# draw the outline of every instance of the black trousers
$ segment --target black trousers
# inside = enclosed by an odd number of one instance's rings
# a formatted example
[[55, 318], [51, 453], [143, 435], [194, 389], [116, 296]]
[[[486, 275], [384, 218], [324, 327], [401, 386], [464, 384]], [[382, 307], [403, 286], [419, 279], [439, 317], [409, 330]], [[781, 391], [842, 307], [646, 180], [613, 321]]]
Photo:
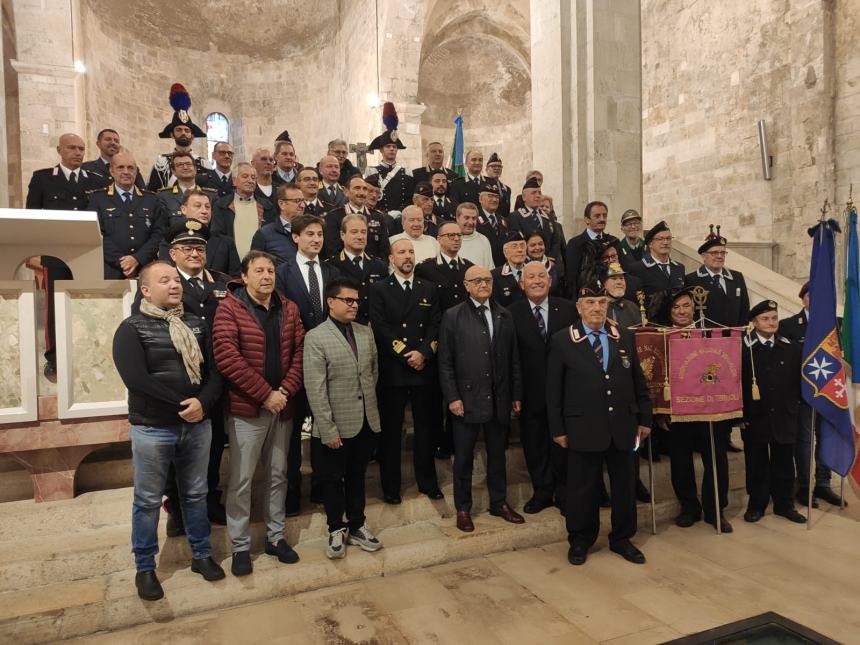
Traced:
[[[342, 447], [335, 449], [327, 447], [318, 437], [313, 437], [311, 443], [317, 447], [313, 450], [314, 466], [323, 497], [329, 533], [346, 527], [355, 531], [365, 524], [365, 478], [370, 451], [371, 429], [366, 422], [357, 436], [342, 440]], [[347, 521], [343, 522], [345, 512]]]
[[568, 450], [567, 507], [566, 525], [570, 544], [587, 548], [591, 547], [598, 537], [600, 521], [600, 499], [603, 488], [603, 464], [607, 465], [612, 493], [611, 498], [611, 530], [609, 534], [609, 545], [626, 542], [635, 535], [637, 528], [637, 518], [635, 494], [634, 453], [630, 450], [619, 450], [612, 442], [605, 452], [585, 452], [572, 449]]
[[[308, 403], [305, 390], [301, 389], [295, 400], [295, 415], [293, 419], [293, 431], [290, 436], [287, 460], [287, 476], [288, 493], [300, 496], [302, 484], [302, 443], [301, 434], [305, 418], [311, 415], [311, 410]], [[310, 460], [312, 468], [311, 481], [311, 490], [310, 495], [311, 499], [318, 499], [322, 497], [321, 487], [315, 472], [315, 453], [317, 449], [311, 441], [310, 448]]]
[[749, 438], [747, 432], [742, 430], [744, 444], [746, 479], [746, 489], [749, 496], [748, 510], [764, 512], [772, 498], [774, 512], [783, 513], [794, 508], [793, 495], [794, 473], [794, 445], [756, 441]]
[[562, 500], [566, 499], [567, 463], [568, 457], [565, 450], [553, 441], [549, 431], [547, 415], [545, 409], [534, 414], [524, 408], [519, 418], [520, 438], [528, 471], [532, 484], [534, 497], [543, 500]]
[[[220, 503], [221, 492], [219, 491], [220, 479], [220, 468], [225, 445], [227, 439], [225, 429], [225, 414], [221, 400], [213, 408], [209, 416], [212, 434], [207, 471], [207, 482], [208, 488], [207, 501]], [[182, 514], [179, 505], [179, 492], [176, 477], [175, 467], [171, 461], [168, 470], [164, 494], [166, 498], [165, 507], [170, 514]]]
[[413, 468], [419, 492], [432, 492], [439, 488], [435, 467], [433, 437], [434, 439], [434, 424], [438, 425], [439, 418], [437, 402], [434, 396], [434, 386], [430, 385], [400, 387], [378, 386], [378, 395], [381, 430], [377, 452], [382, 488], [385, 495], [399, 497], [402, 483], [401, 463], [403, 428], [406, 403], [411, 403], [414, 430], [413, 443]]
[[[671, 479], [674, 491], [681, 504], [681, 511], [698, 517], [703, 513], [706, 520], [714, 520], [715, 514], [713, 472], [708, 422], [676, 422], [671, 425], [670, 440]], [[728, 467], [727, 446], [732, 422], [714, 422], [714, 440], [717, 474], [717, 483], [721, 510], [726, 508], [728, 501]], [[695, 451], [700, 451], [704, 470], [701, 486], [701, 503], [698, 496], [693, 457]]]
[[471, 512], [472, 502], [472, 477], [475, 448], [479, 434], [483, 431], [487, 455], [486, 477], [490, 500], [490, 508], [496, 508], [506, 501], [506, 462], [505, 447], [507, 427], [495, 420], [485, 423], [467, 423], [460, 417], [454, 416], [454, 426], [453, 439], [454, 443], [453, 486], [455, 507], [458, 512], [462, 511]]
[[45, 360], [56, 368], [56, 337], [54, 296], [55, 292], [54, 281], [59, 280], [73, 280], [73, 275], [69, 267], [61, 260], [52, 256], [41, 256], [41, 262], [43, 267], [44, 285], [46, 296], [45, 323], [46, 343]]
[[443, 452], [449, 454], [453, 454], [454, 450], [453, 443], [453, 416], [444, 403], [440, 385], [438, 380], [434, 383], [433, 390], [434, 402], [433, 404], [438, 412], [433, 428], [433, 445], [434, 449], [439, 449]]

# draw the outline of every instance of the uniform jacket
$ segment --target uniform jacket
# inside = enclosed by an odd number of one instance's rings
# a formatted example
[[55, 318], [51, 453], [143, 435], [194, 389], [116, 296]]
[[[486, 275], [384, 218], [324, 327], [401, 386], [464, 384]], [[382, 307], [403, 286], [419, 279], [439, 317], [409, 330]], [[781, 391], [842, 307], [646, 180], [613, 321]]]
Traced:
[[[173, 153], [169, 154], [161, 154], [157, 156], [153, 165], [147, 184], [147, 188], [151, 191], [156, 192], [163, 188], [172, 186], [176, 181], [170, 169], [169, 160]], [[196, 173], [199, 175], [206, 173], [209, 169], [208, 162], [200, 157], [192, 155], [194, 160]]]
[[508, 310], [488, 300], [494, 327], [491, 341], [486, 326], [479, 318], [471, 299], [444, 312], [439, 339], [439, 380], [446, 405], [458, 400], [463, 402], [465, 413], [463, 419], [464, 423], [477, 424], [494, 421], [505, 426], [509, 424], [513, 401], [522, 401], [523, 391], [522, 374], [513, 318]]
[[[493, 278], [493, 299], [504, 307], [508, 307], [514, 302], [526, 297], [516, 277], [516, 275], [509, 264], [506, 262], [502, 265], [492, 270], [491, 274]], [[524, 267], [520, 271], [524, 271]]]
[[381, 164], [369, 169], [370, 174], [379, 173], [381, 197], [377, 205], [379, 209], [386, 211], [401, 211], [408, 205], [412, 203], [412, 199], [414, 184], [413, 178], [408, 170], [396, 164], [393, 176], [389, 177], [393, 171], [392, 167]]
[[[520, 230], [526, 240], [537, 231], [543, 239], [545, 247], [545, 254], [554, 258], [561, 259], [564, 245], [563, 234], [558, 222], [544, 215], [542, 211], [538, 210], [535, 215], [530, 214], [529, 209], [524, 207], [511, 213], [508, 217], [508, 224], [511, 230]], [[540, 218], [540, 225], [536, 218]]]
[[[160, 189], [155, 193], [157, 197], [157, 207], [161, 216], [166, 218], [168, 229], [173, 221], [171, 218], [182, 218], [181, 207], [184, 194], [176, 183], [173, 186]], [[208, 196], [213, 207], [218, 198], [217, 192], [210, 188], [198, 185], [195, 185], [195, 189], [199, 190]]]
[[306, 330], [312, 329], [325, 320], [328, 314], [328, 310], [325, 295], [325, 288], [329, 281], [338, 275], [338, 270], [318, 257], [323, 281], [320, 287], [321, 304], [323, 312], [322, 319], [318, 319], [314, 312], [309, 293], [301, 272], [297, 264], [297, 255], [279, 265], [276, 272], [277, 288], [281, 293], [298, 306], [304, 326]]
[[[413, 169], [411, 173], [415, 184], [426, 182], [430, 183], [431, 179], [431, 175], [430, 173], [435, 171], [429, 166], [423, 166], [418, 168]], [[454, 171], [447, 167], [443, 167], [449, 184], [459, 177]]]
[[552, 436], [567, 436], [570, 449], [585, 452], [602, 452], [607, 450], [612, 442], [618, 450], [630, 450], [634, 448], [637, 426], [650, 426], [652, 422], [652, 403], [636, 350], [633, 334], [607, 321], [606, 326], [609, 342], [608, 368], [605, 373], [595, 356], [591, 343], [579, 323], [556, 333], [551, 339], [547, 376], [547, 407], [549, 428]]
[[[763, 345], [755, 332], [745, 336], [742, 349], [743, 367], [744, 420], [749, 424], [744, 439], [759, 442], [774, 442], [782, 444], [792, 444], [796, 441], [801, 401], [800, 375], [801, 371], [801, 349], [789, 340], [776, 334], [773, 338], [774, 344], [770, 350]], [[752, 383], [753, 367], [761, 399], [755, 402], [752, 397]]]
[[[216, 312], [213, 330], [213, 344], [216, 365], [227, 382], [229, 414], [247, 417], [258, 417], [263, 403], [273, 390], [265, 378], [266, 346], [266, 336], [252, 308], [250, 299], [241, 280], [236, 280], [229, 284], [228, 294]], [[282, 378], [280, 386], [289, 392], [287, 405], [280, 413], [280, 419], [291, 419], [295, 412], [295, 398], [303, 386], [303, 361], [304, 331], [296, 305], [276, 292], [271, 297], [280, 299], [281, 305], [280, 336], [280, 351]]]
[[748, 321], [750, 305], [748, 292], [743, 275], [739, 272], [723, 268], [722, 273], [726, 291], [714, 283], [703, 264], [696, 272], [687, 274], [685, 278], [685, 286], [701, 286], [709, 292], [704, 313], [706, 317], [717, 323], [727, 326], [744, 326]]
[[670, 258], [669, 262], [671, 275], [667, 276], [663, 269], [655, 261], [649, 253], [645, 253], [641, 261], [634, 265], [632, 272], [642, 280], [642, 288], [646, 296], [650, 299], [655, 293], [669, 289], [676, 289], [684, 286], [685, 276], [685, 270], [684, 265]]
[[27, 194], [25, 208], [30, 209], [73, 210], [87, 210], [87, 193], [102, 188], [105, 184], [103, 178], [90, 173], [81, 167], [79, 174], [79, 181], [73, 186], [66, 178], [58, 164], [52, 168], [41, 169], [34, 172], [30, 181]]
[[127, 255], [133, 256], [141, 267], [156, 259], [166, 228], [166, 221], [158, 213], [156, 206], [156, 196], [152, 193], [133, 187], [134, 197], [129, 204], [125, 203], [113, 183], [106, 188], [90, 194], [88, 208], [97, 212], [102, 238], [105, 279], [126, 279], [120, 267], [120, 258]]
[[[235, 207], [234, 202], [236, 194], [232, 193], [216, 201], [213, 207], [213, 211], [211, 227], [211, 232], [225, 235], [235, 239], [235, 231], [234, 227], [235, 217]], [[258, 228], [275, 221], [280, 216], [270, 201], [255, 200], [258, 219]]]
[[[241, 269], [240, 261], [234, 239], [219, 234], [211, 235], [206, 245], [206, 261], [205, 268], [211, 272], [230, 277], [239, 277]], [[158, 258], [170, 262], [170, 245], [168, 239], [162, 238], [159, 247]]]
[[587, 229], [579, 234], [571, 238], [567, 243], [565, 251], [565, 258], [566, 280], [567, 292], [574, 301], [578, 298], [580, 276], [585, 247], [592, 241]]
[[547, 365], [550, 348], [550, 340], [557, 331], [568, 328], [577, 318], [576, 307], [568, 300], [551, 296], [548, 300], [548, 321], [546, 338], [542, 337], [534, 313], [534, 306], [526, 297], [515, 302], [509, 308], [515, 326], [521, 367], [523, 376], [523, 411], [531, 414], [540, 413], [546, 409], [546, 383]]
[[331, 197], [328, 190], [323, 182], [320, 182], [319, 186], [318, 199], [324, 204], [326, 211], [329, 211], [343, 206], [347, 204], [348, 200], [343, 190], [343, 187], [339, 184], [334, 184], [335, 194], [334, 198]]
[[335, 257], [325, 261], [335, 268], [339, 275], [353, 278], [360, 284], [359, 293], [359, 310], [355, 322], [367, 325], [370, 319], [370, 308], [369, 297], [371, 285], [388, 277], [389, 273], [388, 263], [364, 253], [361, 263], [361, 268], [357, 267], [342, 249]]
[[448, 196], [458, 205], [468, 201], [480, 209], [478, 194], [479, 186], [485, 183], [487, 179], [485, 175], [480, 175], [477, 182], [472, 181], [468, 175], [461, 177], [457, 177], [449, 183]]
[[495, 267], [505, 264], [505, 259], [503, 251], [503, 241], [509, 229], [509, 225], [507, 217], [500, 216], [498, 212], [495, 214], [497, 223], [495, 227], [490, 223], [484, 211], [479, 207], [476, 230], [484, 235], [490, 243]]
[[437, 217], [437, 221], [441, 221], [445, 220], [452, 221], [456, 220], [456, 210], [457, 204], [446, 195], [442, 197], [442, 202], [441, 206], [437, 201], [437, 198], [434, 194], [433, 201], [433, 214]]
[[629, 299], [623, 298], [617, 301], [610, 298], [608, 308], [608, 318], [618, 323], [621, 328], [626, 329], [639, 324], [642, 322], [642, 316], [638, 305]]
[[320, 217], [325, 217], [330, 207], [323, 202], [319, 197], [310, 202], [306, 202], [304, 210], [304, 214], [313, 215]]
[[[104, 162], [100, 157], [93, 160], [85, 162], [81, 166], [81, 168], [96, 175], [96, 177], [100, 177], [104, 187], [113, 182], [113, 178], [110, 172], [110, 164]], [[135, 181], [135, 185], [142, 190], [146, 190], [146, 182], [142, 175], [139, 167], [137, 167], [137, 175]]]
[[389, 237], [392, 233], [388, 229], [383, 215], [377, 211], [369, 211], [366, 207], [359, 211], [354, 210], [350, 205], [346, 204], [328, 211], [324, 219], [324, 248], [323, 255], [327, 258], [332, 258], [338, 255], [343, 248], [343, 242], [340, 235], [341, 225], [348, 212], [351, 213], [355, 212], [364, 215], [367, 220], [367, 241], [365, 252], [369, 255], [387, 262], [390, 251]]
[[[370, 287], [370, 321], [376, 341], [379, 358], [379, 373], [380, 383], [386, 386], [400, 386], [429, 385], [436, 382], [436, 354], [441, 316], [435, 285], [414, 276], [411, 280], [411, 293], [407, 294], [393, 274], [385, 280], [377, 282]], [[414, 350], [419, 351], [425, 358], [427, 362], [423, 370], [417, 371], [408, 365], [404, 354]]]
[[352, 324], [357, 350], [357, 356], [352, 351], [349, 344], [343, 334], [330, 318], [306, 334], [304, 352], [304, 383], [313, 417], [313, 435], [325, 442], [339, 438], [352, 438], [361, 431], [365, 417], [372, 432], [377, 433], [381, 430], [377, 406], [376, 387], [378, 374], [376, 345], [371, 327]]
[[780, 321], [778, 331], [778, 335], [786, 338], [801, 348], [801, 353], [805, 338], [808, 321], [805, 309], [799, 312], [799, 313]]
[[210, 169], [200, 174], [196, 177], [196, 182], [199, 186], [208, 188], [216, 191], [218, 198], [231, 194], [234, 190], [232, 172], [226, 175], [226, 182], [222, 182], [215, 169]]
[[468, 260], [458, 257], [456, 270], [451, 268], [447, 260], [441, 254], [434, 258], [429, 258], [418, 264], [414, 273], [420, 278], [435, 285], [441, 311], [442, 312], [467, 300], [467, 294], [463, 282], [466, 270], [474, 264]]

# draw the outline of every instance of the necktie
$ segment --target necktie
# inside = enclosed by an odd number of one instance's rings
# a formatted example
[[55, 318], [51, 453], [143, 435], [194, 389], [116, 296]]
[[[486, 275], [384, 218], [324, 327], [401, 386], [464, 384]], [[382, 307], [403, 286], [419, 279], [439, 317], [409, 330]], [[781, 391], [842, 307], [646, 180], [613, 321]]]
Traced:
[[600, 331], [593, 331], [589, 333], [591, 333], [594, 338], [594, 341], [592, 347], [596, 358], [601, 368], [603, 368], [603, 348], [602, 343], [600, 337]]
[[357, 346], [352, 327], [350, 324], [346, 324], [345, 332], [346, 339], [352, 351], [357, 359]]
[[486, 305], [480, 305], [477, 310], [479, 317], [484, 328], [487, 331], [491, 341], [492, 341], [492, 332], [486, 318], [486, 313], [488, 309]]
[[519, 284], [521, 277], [521, 270], [515, 268], [514, 273], [517, 284]]
[[229, 183], [228, 176], [224, 174], [221, 178], [222, 190], [228, 190], [229, 188]]
[[713, 281], [716, 287], [720, 289], [721, 291], [725, 292], [721, 280], [721, 275], [716, 273], [713, 277]]
[[355, 256], [352, 261], [356, 268], [360, 270], [362, 269], [361, 264], [361, 257], [359, 256]]
[[543, 225], [542, 218], [541, 218], [536, 210], [532, 210], [532, 217], [536, 223], [539, 229], [541, 230], [543, 229]]
[[769, 340], [765, 341], [765, 346], [769, 349], [771, 349], [773, 346], [773, 342], [772, 340]]
[[323, 314], [320, 284], [315, 269], [316, 262], [312, 260], [305, 262], [309, 269], [308, 276], [309, 294], [315, 317], [318, 322], [322, 322]]
[[452, 271], [457, 271], [458, 267], [456, 260], [454, 260], [452, 259], [449, 264], [450, 267]]
[[540, 306], [534, 306], [534, 315], [540, 334], [544, 341], [546, 340], [547, 336], [547, 331], [545, 323], [542, 315]]
[[128, 205], [131, 201], [131, 193], [129, 192], [124, 192], [122, 198], [123, 196], [123, 202]]
[[203, 290], [203, 285], [201, 279], [198, 277], [194, 277], [196, 278], [191, 278], [190, 281], [195, 287], [201, 290]]
[[329, 195], [331, 200], [334, 201], [336, 197], [336, 195], [335, 188], [331, 185], [328, 189]]
[[411, 291], [410, 280], [405, 280], [404, 283], [404, 290], [407, 294], [411, 294], [412, 290]]
[[671, 278], [671, 274], [670, 270], [669, 265], [668, 263], [664, 264], [660, 264], [660, 266], [666, 276]]
[[487, 218], [493, 230], [497, 232], [497, 223], [494, 214], [490, 213]]
[[437, 198], [436, 202], [437, 204], [440, 208], [444, 206], [444, 203], [442, 198]]
[[78, 182], [77, 172], [76, 171], [72, 171], [69, 176], [69, 183], [73, 186], [77, 186]]

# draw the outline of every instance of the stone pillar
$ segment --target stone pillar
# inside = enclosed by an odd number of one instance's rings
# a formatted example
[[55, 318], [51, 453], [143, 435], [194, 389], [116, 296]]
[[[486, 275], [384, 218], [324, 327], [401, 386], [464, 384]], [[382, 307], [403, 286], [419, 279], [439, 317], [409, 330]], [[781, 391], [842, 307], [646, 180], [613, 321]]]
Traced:
[[7, 125], [5, 58], [5, 51], [4, 34], [6, 26], [2, 7], [0, 7], [0, 15], [3, 19], [3, 25], [0, 25], [0, 90], [0, 127], [0, 162], [0, 208], [9, 207], [9, 161], [7, 151], [8, 144], [6, 135]]
[[533, 122], [532, 135], [534, 166], [544, 172], [546, 191], [556, 196], [556, 210], [561, 215], [568, 236], [583, 228], [582, 211], [586, 203], [595, 199], [608, 203], [610, 213], [610, 230], [618, 233], [620, 213], [627, 208], [641, 209], [641, 95], [639, 3], [632, 0], [533, 0], [531, 4], [532, 104]]

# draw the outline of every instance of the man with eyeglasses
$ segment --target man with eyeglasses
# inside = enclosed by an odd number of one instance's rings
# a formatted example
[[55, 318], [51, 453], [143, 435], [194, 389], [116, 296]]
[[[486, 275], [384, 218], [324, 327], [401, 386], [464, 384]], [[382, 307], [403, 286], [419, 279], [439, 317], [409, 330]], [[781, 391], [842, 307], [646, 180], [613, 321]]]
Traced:
[[711, 231], [704, 242], [698, 249], [703, 263], [696, 272], [685, 275], [685, 286], [702, 286], [708, 293], [706, 304], [705, 316], [718, 325], [733, 326], [743, 326], [747, 324], [750, 307], [749, 296], [743, 275], [737, 271], [731, 271], [725, 267], [727, 252], [727, 238], [713, 233], [713, 225]]
[[298, 173], [296, 182], [301, 190], [305, 200], [305, 206], [304, 213], [310, 215], [315, 215], [319, 217], [324, 217], [328, 211], [328, 207], [319, 197], [319, 193], [320, 177], [318, 171], [314, 168], [310, 166], [301, 169]]
[[503, 165], [502, 161], [496, 152], [493, 152], [487, 161], [486, 166], [486, 177], [495, 181], [499, 189], [500, 200], [498, 212], [501, 216], [506, 217], [510, 214], [511, 208], [511, 197], [512, 191], [510, 187], [502, 182], [500, 178], [503, 169]]
[[619, 250], [621, 263], [625, 270], [630, 270], [630, 267], [641, 259], [646, 249], [644, 241], [642, 237], [642, 218], [638, 211], [634, 209], [628, 209], [621, 215], [621, 228], [624, 234], [619, 246]]
[[401, 457], [404, 414], [407, 401], [412, 409], [414, 434], [413, 447], [413, 467], [418, 490], [434, 500], [443, 499], [435, 469], [433, 437], [441, 417], [435, 409], [434, 385], [437, 379], [436, 358], [438, 331], [441, 316], [435, 285], [414, 276], [415, 252], [412, 244], [407, 238], [393, 242], [389, 262], [394, 271], [389, 278], [375, 283], [370, 290], [370, 319], [377, 345], [379, 360], [378, 400], [381, 404], [379, 410], [382, 430], [378, 447], [378, 460], [385, 504], [401, 504]]
[[254, 152], [251, 160], [251, 164], [255, 169], [257, 177], [257, 185], [254, 192], [255, 199], [265, 198], [273, 202], [277, 200], [277, 193], [272, 181], [274, 169], [274, 157], [268, 149], [262, 148]]
[[510, 306], [513, 302], [525, 298], [521, 285], [522, 273], [527, 261], [527, 244], [521, 232], [517, 230], [510, 230], [504, 242], [503, 250], [506, 260], [505, 264], [492, 270], [493, 280], [493, 299], [504, 308]]
[[350, 176], [345, 186], [347, 203], [341, 206], [328, 211], [324, 219], [325, 231], [325, 243], [323, 256], [327, 258], [336, 258], [345, 246], [341, 234], [343, 221], [347, 215], [361, 215], [366, 219], [367, 227], [365, 245], [362, 251], [366, 253], [371, 257], [383, 260], [388, 258], [389, 250], [389, 232], [383, 215], [367, 208], [366, 203], [369, 187], [364, 178], [360, 174]]
[[644, 239], [648, 250], [643, 256], [642, 260], [634, 265], [631, 272], [642, 280], [642, 288], [650, 305], [650, 301], [656, 293], [684, 287], [685, 269], [684, 265], [670, 257], [673, 237], [666, 221], [660, 221], [646, 233]]
[[342, 186], [346, 186], [348, 179], [355, 174], [361, 174], [360, 170], [353, 164], [348, 157], [349, 150], [347, 142], [343, 139], [334, 139], [328, 142], [327, 150], [327, 154], [333, 156], [338, 160], [340, 167], [340, 173], [338, 183]]
[[232, 146], [226, 142], [217, 142], [214, 147], [212, 155], [215, 167], [204, 172], [198, 175], [197, 180], [198, 185], [210, 188], [216, 190], [219, 198], [231, 193], [233, 189], [232, 172], [232, 168], [234, 157], [234, 152]]
[[197, 174], [194, 157], [190, 153], [178, 152], [170, 157], [169, 162], [172, 175], [175, 179], [173, 184], [160, 189], [156, 192], [157, 200], [157, 208], [161, 216], [171, 223], [173, 218], [181, 217], [181, 206], [184, 196], [190, 192], [195, 191], [202, 192], [208, 196], [213, 207], [218, 195], [217, 191], [211, 188], [199, 186], [196, 182]]
[[278, 219], [273, 222], [266, 224], [255, 233], [251, 243], [251, 249], [265, 252], [275, 257], [277, 266], [295, 257], [297, 247], [292, 238], [292, 219], [304, 213], [305, 201], [302, 192], [296, 184], [281, 184], [277, 190], [277, 201], [280, 213]]
[[492, 268], [504, 264], [503, 242], [509, 230], [508, 220], [507, 216], [502, 216], [500, 206], [501, 197], [499, 186], [494, 180], [488, 179], [480, 185], [478, 195], [480, 207], [475, 228], [477, 232], [487, 239], [492, 254], [491, 263], [474, 262]]

